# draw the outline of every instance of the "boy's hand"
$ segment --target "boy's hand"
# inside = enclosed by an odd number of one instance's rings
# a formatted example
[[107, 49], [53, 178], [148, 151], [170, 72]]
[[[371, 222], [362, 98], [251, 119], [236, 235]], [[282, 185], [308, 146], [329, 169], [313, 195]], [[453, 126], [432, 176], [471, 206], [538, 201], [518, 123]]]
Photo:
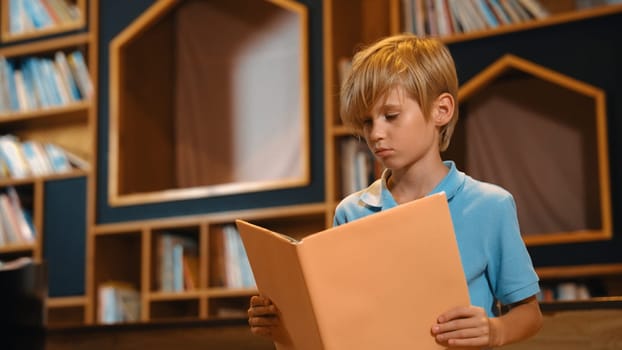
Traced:
[[438, 317], [437, 321], [438, 323], [432, 326], [432, 333], [438, 342], [446, 345], [450, 347], [475, 347], [480, 348], [494, 345], [491, 340], [493, 339], [491, 324], [484, 309], [472, 305], [467, 307], [459, 307], [449, 310]]
[[248, 310], [248, 321], [251, 328], [251, 332], [256, 335], [271, 337], [273, 337], [272, 330], [281, 323], [280, 322], [277, 309], [270, 299], [260, 296], [252, 296], [250, 302], [250, 307]]

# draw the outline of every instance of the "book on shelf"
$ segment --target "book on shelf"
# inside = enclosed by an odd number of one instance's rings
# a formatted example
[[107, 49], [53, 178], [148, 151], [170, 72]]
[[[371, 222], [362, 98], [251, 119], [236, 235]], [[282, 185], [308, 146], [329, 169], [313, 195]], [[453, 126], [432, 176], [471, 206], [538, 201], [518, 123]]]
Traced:
[[[497, 28], [501, 26], [515, 24], [534, 19], [543, 19], [549, 17], [550, 13], [544, 5], [538, 0], [401, 0], [403, 30], [414, 33], [420, 36], [445, 36]], [[590, 4], [582, 7], [593, 7], [598, 5]]]
[[140, 320], [140, 294], [138, 290], [129, 283], [122, 281], [110, 281], [99, 285], [98, 292], [98, 321], [103, 324], [111, 324], [125, 322], [136, 322]]
[[472, 0], [474, 7], [477, 12], [479, 16], [483, 18], [488, 28], [497, 28], [500, 24], [497, 18], [492, 10], [486, 0]]
[[74, 77], [81, 94], [85, 99], [89, 99], [94, 95], [94, 90], [85, 60], [81, 52], [76, 50], [70, 53], [67, 58], [73, 77]]
[[214, 287], [251, 289], [256, 288], [255, 282], [245, 249], [236, 226], [232, 224], [226, 224], [215, 227], [211, 233], [210, 246], [210, 286]]
[[21, 143], [21, 149], [31, 174], [35, 176], [41, 176], [53, 173], [54, 169], [53, 169], [47, 156], [46, 155], [42, 145], [38, 142], [34, 141], [25, 141]]
[[22, 207], [22, 202], [17, 191], [14, 186], [10, 186], [5, 189], [7, 198], [15, 216], [15, 221], [17, 225], [17, 228], [25, 242], [34, 242], [36, 234], [30, 217], [26, 214], [26, 210]]
[[8, 0], [8, 4], [9, 14], [8, 19], [9, 23], [8, 28], [10, 33], [14, 35], [26, 33], [38, 30], [47, 29], [69, 24], [75, 22], [81, 18], [81, 13], [79, 8], [74, 4], [65, 0]]
[[0, 247], [10, 245], [14, 245], [29, 244], [35, 241], [36, 234], [32, 220], [26, 209], [22, 207], [21, 201], [17, 192], [14, 187], [10, 186], [0, 191]]
[[52, 143], [44, 143], [43, 147], [54, 173], [60, 173], [68, 171], [72, 169], [71, 164], [64, 150], [60, 147]]
[[279, 310], [282, 325], [273, 333], [277, 350], [334, 349], [446, 349], [437, 343], [429, 331], [438, 316], [452, 307], [470, 305], [469, 296], [445, 193], [439, 193], [310, 235], [300, 240], [240, 220], [236, 221], [250, 261], [260, 294], [270, 298]]
[[88, 99], [93, 95], [93, 86], [82, 53], [76, 50], [68, 54], [62, 51], [55, 52], [52, 57], [44, 57], [30, 56], [7, 59], [0, 56], [0, 114], [8, 114], [62, 106]]
[[502, 6], [500, 2], [500, 0], [486, 0], [492, 12], [497, 19], [499, 23], [503, 24], [504, 25], [512, 24], [512, 18], [508, 15], [510, 14], [506, 13]]
[[198, 287], [198, 244], [196, 240], [192, 238], [182, 235], [168, 232], [157, 235], [157, 247], [158, 265], [157, 282], [159, 290], [165, 292], [180, 292], [186, 290], [191, 290]]
[[22, 141], [15, 135], [7, 134], [0, 137], [0, 178], [14, 178], [18, 179], [30, 176], [43, 176], [51, 174], [62, 173], [67, 172], [73, 169], [90, 170], [89, 162], [85, 159], [72, 152], [52, 143], [43, 143], [33, 140]]
[[30, 175], [30, 169], [21, 148], [21, 142], [15, 135], [6, 135], [0, 136], [0, 159], [5, 165], [11, 178], [24, 178]]
[[531, 15], [532, 16], [537, 19], [543, 19], [549, 16], [549, 12], [542, 5], [538, 0], [519, 0], [520, 3]]

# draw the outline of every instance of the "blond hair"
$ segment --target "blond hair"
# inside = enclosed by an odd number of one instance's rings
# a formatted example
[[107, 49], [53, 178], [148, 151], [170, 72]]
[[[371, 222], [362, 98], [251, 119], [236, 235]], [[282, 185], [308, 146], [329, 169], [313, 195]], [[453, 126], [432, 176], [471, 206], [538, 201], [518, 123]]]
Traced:
[[[430, 38], [419, 38], [412, 34], [401, 34], [385, 38], [356, 53], [353, 59], [351, 73], [343, 83], [341, 91], [341, 117], [344, 124], [354, 128], [357, 133], [362, 133], [364, 119], [377, 101], [385, 96], [389, 90], [397, 86], [401, 86], [411, 98], [418, 102], [426, 119], [429, 120], [433, 101], [443, 93], [450, 93], [457, 102], [458, 82], [454, 61], [447, 47], [438, 40]], [[448, 147], [458, 116], [458, 110], [457, 105], [450, 121], [440, 129], [439, 148], [442, 152]]]

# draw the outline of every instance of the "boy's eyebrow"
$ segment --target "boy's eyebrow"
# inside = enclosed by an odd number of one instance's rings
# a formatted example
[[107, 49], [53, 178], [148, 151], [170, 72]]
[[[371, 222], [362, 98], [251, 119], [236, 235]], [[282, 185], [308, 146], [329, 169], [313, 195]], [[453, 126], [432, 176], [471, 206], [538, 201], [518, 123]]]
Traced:
[[401, 104], [399, 103], [386, 103], [380, 106], [380, 110], [393, 109], [397, 108], [401, 108]]

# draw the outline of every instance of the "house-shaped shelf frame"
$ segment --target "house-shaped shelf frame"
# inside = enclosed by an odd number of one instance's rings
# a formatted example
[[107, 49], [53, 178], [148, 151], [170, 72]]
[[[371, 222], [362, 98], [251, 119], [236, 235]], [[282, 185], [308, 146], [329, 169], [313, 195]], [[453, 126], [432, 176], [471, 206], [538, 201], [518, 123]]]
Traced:
[[464, 84], [459, 91], [460, 120], [454, 133], [454, 138], [445, 158], [455, 159], [460, 167], [475, 178], [501, 185], [512, 193], [516, 202], [523, 236], [527, 245], [553, 244], [610, 239], [612, 232], [607, 125], [606, 98], [603, 90], [522, 58], [508, 54], [496, 61]]
[[240, 2], [225, 0], [158, 0], [110, 42], [110, 105], [108, 179], [108, 201], [111, 206], [132, 205], [264, 191], [305, 186], [310, 183], [308, 12], [306, 5], [294, 0], [269, 0]]

